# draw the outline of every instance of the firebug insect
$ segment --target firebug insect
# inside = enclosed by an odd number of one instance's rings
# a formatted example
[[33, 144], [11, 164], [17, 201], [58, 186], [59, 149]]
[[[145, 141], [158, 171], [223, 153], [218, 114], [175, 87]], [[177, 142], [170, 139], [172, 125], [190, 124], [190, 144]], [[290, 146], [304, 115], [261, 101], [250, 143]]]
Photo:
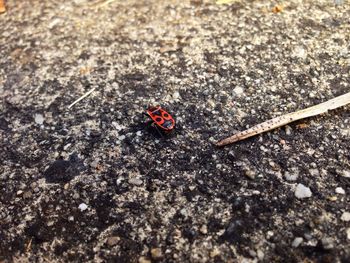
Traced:
[[166, 134], [170, 133], [175, 127], [175, 121], [174, 119], [169, 113], [159, 106], [150, 106], [146, 111], [146, 115], [151, 118], [152, 122], [152, 123], [158, 131], [160, 133], [162, 132]]

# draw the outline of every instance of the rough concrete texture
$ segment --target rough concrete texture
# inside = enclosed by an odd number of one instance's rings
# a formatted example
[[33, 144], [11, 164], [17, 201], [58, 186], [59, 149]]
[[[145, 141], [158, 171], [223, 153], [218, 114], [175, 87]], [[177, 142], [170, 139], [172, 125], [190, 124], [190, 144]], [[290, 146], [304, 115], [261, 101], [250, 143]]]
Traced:
[[[0, 15], [0, 187], [0, 262], [27, 260], [33, 262], [151, 262], [350, 262], [350, 221], [345, 217], [350, 211], [350, 122], [350, 108], [346, 107], [222, 148], [214, 147], [213, 142], [272, 117], [316, 104], [349, 91], [350, 73], [350, 6], [348, 0], [337, 6], [331, 1], [292, 0], [285, 3], [282, 12], [273, 13], [274, 1], [237, 1], [229, 5], [218, 5], [213, 1], [111, 1], [105, 4], [82, 0], [68, 1], [41, 0], [23, 1], [7, 0], [7, 13]], [[174, 133], [163, 138], [145, 125], [144, 108], [158, 103], [176, 117], [177, 125]], [[68, 110], [68, 105], [92, 88], [97, 89], [89, 96]]]

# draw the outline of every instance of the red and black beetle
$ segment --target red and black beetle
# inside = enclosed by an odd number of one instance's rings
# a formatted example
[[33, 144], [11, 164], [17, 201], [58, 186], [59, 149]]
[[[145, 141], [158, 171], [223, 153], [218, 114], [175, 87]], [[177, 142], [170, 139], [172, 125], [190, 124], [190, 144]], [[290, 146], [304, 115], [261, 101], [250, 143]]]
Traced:
[[149, 116], [157, 129], [159, 132], [159, 130], [166, 134], [171, 132], [175, 127], [175, 121], [174, 119], [169, 113], [159, 106], [150, 106], [146, 111], [147, 116]]

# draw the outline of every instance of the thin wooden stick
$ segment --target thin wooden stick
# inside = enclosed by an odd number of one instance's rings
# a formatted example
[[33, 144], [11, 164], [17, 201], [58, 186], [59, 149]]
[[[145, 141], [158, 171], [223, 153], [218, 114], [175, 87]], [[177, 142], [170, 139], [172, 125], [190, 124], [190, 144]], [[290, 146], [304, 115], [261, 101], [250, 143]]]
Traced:
[[26, 253], [28, 253], [29, 252], [31, 248], [32, 242], [33, 239], [31, 238], [26, 248]]
[[97, 2], [92, 4], [91, 6], [94, 7], [99, 8], [107, 5], [117, 0], [104, 0], [102, 1], [97, 1]]
[[343, 95], [339, 96], [327, 101], [305, 109], [277, 117], [274, 118], [259, 124], [241, 132], [239, 132], [231, 136], [216, 143], [217, 146], [222, 146], [230, 144], [268, 131], [272, 130], [298, 120], [318, 115], [326, 112], [346, 105], [350, 103], [350, 92]]
[[3, 13], [7, 12], [6, 11], [6, 8], [4, 0], [0, 0], [0, 14]]
[[91, 94], [95, 89], [95, 87], [93, 88], [87, 92], [71, 104], [68, 106], [68, 110], [70, 108], [83, 99]]

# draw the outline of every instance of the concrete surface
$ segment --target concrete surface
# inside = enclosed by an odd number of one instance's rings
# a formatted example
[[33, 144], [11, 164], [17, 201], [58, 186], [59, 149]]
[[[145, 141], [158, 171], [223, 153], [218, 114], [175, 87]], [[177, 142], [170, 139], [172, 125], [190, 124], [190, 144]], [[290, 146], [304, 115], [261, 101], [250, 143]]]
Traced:
[[[21, 1], [7, 0], [7, 13], [0, 14], [0, 262], [65, 262], [275, 262], [350, 262], [350, 143], [349, 106], [322, 116], [298, 122], [281, 129], [223, 148], [215, 148], [212, 142], [272, 117], [318, 103], [349, 91], [350, 73], [350, 9], [348, 0], [337, 6], [331, 1], [294, 0], [285, 2], [281, 12], [271, 12], [278, 2], [271, 1], [236, 1], [229, 5], [218, 5], [213, 1], [111, 1], [107, 3], [81, 0], [69, 1]], [[145, 126], [144, 108], [158, 103], [176, 117], [177, 127], [172, 135], [162, 138]], [[89, 96], [68, 110], [68, 105], [92, 88], [97, 89]]]

